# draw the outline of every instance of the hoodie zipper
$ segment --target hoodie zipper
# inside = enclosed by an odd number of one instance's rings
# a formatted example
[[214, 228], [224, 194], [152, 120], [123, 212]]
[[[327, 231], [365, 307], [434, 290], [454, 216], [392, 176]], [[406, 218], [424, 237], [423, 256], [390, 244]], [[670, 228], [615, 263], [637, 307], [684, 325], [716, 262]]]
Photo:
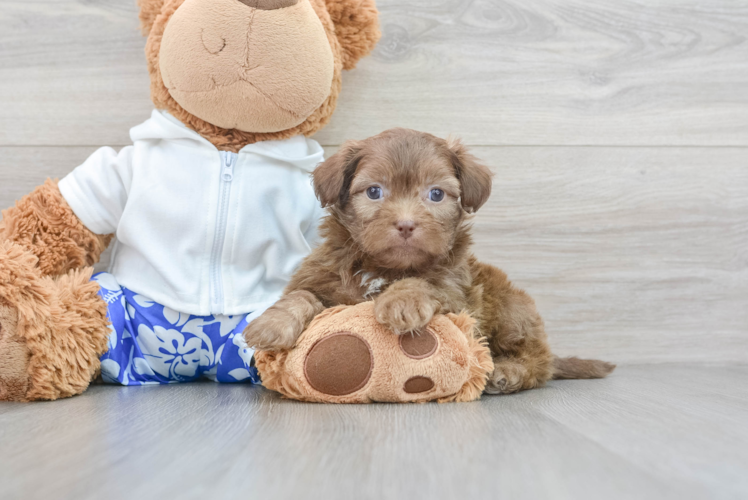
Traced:
[[222, 267], [222, 258], [227, 228], [227, 223], [229, 208], [229, 202], [235, 164], [238, 154], [230, 152], [221, 152], [222, 160], [222, 166], [220, 174], [220, 183], [214, 240], [212, 247], [210, 263], [210, 298], [212, 314], [223, 314], [224, 308], [224, 297]]

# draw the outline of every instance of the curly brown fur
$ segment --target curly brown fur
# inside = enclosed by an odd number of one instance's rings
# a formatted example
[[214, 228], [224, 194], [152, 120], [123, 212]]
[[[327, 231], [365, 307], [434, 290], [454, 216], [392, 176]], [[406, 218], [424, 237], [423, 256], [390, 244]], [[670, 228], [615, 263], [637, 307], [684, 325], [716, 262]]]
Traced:
[[62, 196], [55, 181], [48, 179], [44, 184], [25, 196], [12, 207], [2, 212], [3, 217], [0, 221], [0, 241], [10, 241], [21, 245], [38, 258], [38, 267], [41, 274], [53, 276], [66, 273], [70, 270], [95, 264], [112, 239], [112, 235], [102, 236], [93, 233], [82, 224]]
[[326, 7], [335, 26], [335, 33], [341, 44], [344, 70], [350, 70], [354, 68], [359, 60], [369, 54], [382, 36], [379, 27], [377, 7], [374, 0], [325, 0]]
[[146, 56], [151, 82], [151, 97], [157, 108], [167, 110], [180, 121], [196, 131], [221, 150], [237, 152], [246, 145], [261, 141], [287, 139], [300, 134], [310, 136], [323, 128], [329, 121], [335, 109], [342, 86], [342, 70], [354, 67], [356, 61], [370, 52], [379, 38], [377, 12], [373, 1], [341, 0], [309, 0], [323, 25], [335, 58], [335, 69], [330, 94], [326, 101], [300, 125], [280, 132], [268, 133], [255, 133], [224, 129], [211, 124], [191, 114], [182, 108], [171, 95], [165, 85], [160, 71], [159, 58], [162, 37], [168, 21], [184, 0], [165, 0], [160, 7], [158, 1], [141, 0], [141, 20], [144, 30], [149, 32], [146, 48]]
[[165, 0], [138, 0], [137, 4], [140, 10], [139, 13], [142, 34], [147, 37], [157, 17], [161, 12]]
[[[0, 242], [0, 328], [4, 334], [2, 340], [13, 339], [14, 355], [0, 357], [0, 399], [22, 400], [52, 400], [81, 393], [86, 389], [100, 366], [99, 356], [106, 352], [108, 332], [107, 306], [98, 296], [98, 285], [90, 280], [92, 269], [76, 270], [57, 277], [42, 276], [37, 267], [37, 258], [20, 246], [10, 242]], [[25, 394], [19, 392], [19, 358], [26, 354]]]
[[559, 358], [554, 358], [554, 379], [587, 379], [602, 378], [608, 375], [615, 369], [615, 365], [611, 363], [594, 360], [588, 360], [575, 357]]
[[[495, 267], [478, 262], [471, 252], [472, 242], [468, 214], [480, 208], [490, 196], [492, 174], [458, 141], [448, 142], [428, 134], [395, 128], [364, 141], [349, 142], [314, 172], [314, 183], [319, 199], [331, 212], [320, 227], [325, 240], [303, 263], [286, 290], [288, 295], [306, 291], [306, 299], [329, 307], [374, 299], [377, 319], [397, 333], [420, 330], [436, 313], [458, 313], [467, 309], [476, 320], [479, 333], [487, 338], [493, 357], [494, 369], [485, 391], [491, 393], [509, 393], [541, 386], [554, 375], [554, 357], [548, 344], [543, 322], [531, 297], [511, 284], [506, 275]], [[251, 324], [245, 333], [250, 346], [261, 337], [265, 348], [272, 347], [273, 338], [287, 347], [289, 330], [298, 336], [314, 316], [311, 307], [303, 322], [289, 322], [284, 315], [274, 314], [270, 321]], [[557, 371], [559, 376], [573, 375], [580, 378], [605, 376], [613, 366], [597, 361], [584, 361], [586, 369]], [[556, 360], [556, 367], [570, 367], [569, 363]]]

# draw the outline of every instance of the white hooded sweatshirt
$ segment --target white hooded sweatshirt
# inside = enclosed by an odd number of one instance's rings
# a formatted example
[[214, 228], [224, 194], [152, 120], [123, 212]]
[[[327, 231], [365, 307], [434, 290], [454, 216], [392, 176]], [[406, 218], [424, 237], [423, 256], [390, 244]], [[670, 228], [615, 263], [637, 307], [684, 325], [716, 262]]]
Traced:
[[154, 111], [151, 118], [130, 131], [133, 144], [116, 153], [112, 148], [102, 148], [59, 183], [60, 192], [84, 225], [96, 234], [116, 234], [118, 241], [109, 271], [121, 285], [175, 311], [202, 316], [214, 314], [243, 314], [262, 309], [278, 299], [294, 271], [316, 242], [318, 222], [323, 212], [314, 194], [309, 173], [323, 160], [323, 150], [317, 142], [301, 136], [281, 141], [267, 141], [246, 146], [237, 154], [220, 151], [208, 141], [164, 111]]

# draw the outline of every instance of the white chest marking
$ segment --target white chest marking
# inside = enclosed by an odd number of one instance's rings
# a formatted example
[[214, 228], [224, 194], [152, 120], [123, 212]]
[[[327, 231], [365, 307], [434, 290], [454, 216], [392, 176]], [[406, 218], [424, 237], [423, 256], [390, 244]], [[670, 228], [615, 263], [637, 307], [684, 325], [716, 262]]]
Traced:
[[[378, 294], [381, 293], [382, 289], [388, 282], [383, 278], [376, 278], [370, 273], [363, 273], [361, 276], [361, 287], [366, 287], [367, 289], [363, 296], [365, 299], [369, 299]], [[356, 275], [361, 273], [360, 270]]]

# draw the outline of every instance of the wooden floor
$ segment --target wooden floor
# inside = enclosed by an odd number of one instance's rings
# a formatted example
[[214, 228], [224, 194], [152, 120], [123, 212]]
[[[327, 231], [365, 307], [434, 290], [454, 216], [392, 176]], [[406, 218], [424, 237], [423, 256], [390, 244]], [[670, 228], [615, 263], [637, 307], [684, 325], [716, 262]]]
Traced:
[[671, 365], [622, 367], [605, 381], [553, 381], [548, 387], [512, 396], [485, 396], [481, 402], [462, 404], [328, 406], [290, 402], [258, 387], [202, 383], [179, 386], [140, 388], [99, 386], [78, 397], [46, 404], [0, 404], [0, 499], [232, 498], [349, 500], [354, 499], [572, 499], [576, 500], [655, 499], [745, 499], [748, 491], [748, 366]]

